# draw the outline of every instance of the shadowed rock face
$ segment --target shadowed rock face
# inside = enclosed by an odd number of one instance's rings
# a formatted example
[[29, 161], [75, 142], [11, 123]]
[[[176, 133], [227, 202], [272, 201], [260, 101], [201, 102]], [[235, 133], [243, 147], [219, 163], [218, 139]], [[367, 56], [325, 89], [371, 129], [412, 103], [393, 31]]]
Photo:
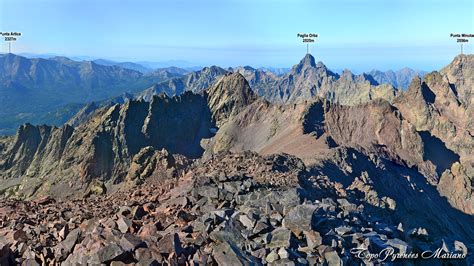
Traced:
[[[325, 161], [320, 165], [311, 169], [317, 176], [327, 176], [330, 180], [342, 184], [349, 198], [356, 199], [365, 198], [361, 203], [373, 212], [375, 216], [382, 216], [392, 220], [392, 224], [402, 222], [407, 227], [414, 227], [418, 224], [430, 224], [431, 233], [445, 236], [454, 235], [458, 237], [466, 236], [473, 241], [473, 228], [469, 225], [473, 220], [472, 216], [456, 209], [452, 208], [447, 199], [439, 194], [435, 186], [431, 186], [421, 174], [412, 169], [395, 164], [372, 153], [365, 154], [350, 148], [338, 148], [332, 157]], [[412, 215], [415, 213], [423, 213], [423, 215]], [[453, 227], [453, 223], [459, 225]]]
[[425, 131], [419, 132], [424, 144], [424, 149], [423, 153], [424, 157], [423, 160], [430, 160], [436, 167], [436, 171], [440, 177], [444, 171], [451, 168], [451, 167], [455, 162], [459, 161], [459, 155], [458, 155], [446, 147], [444, 143], [439, 139], [430, 135], [430, 133]]
[[472, 130], [474, 124], [472, 115], [473, 111], [467, 96], [472, 89], [473, 79], [473, 75], [460, 76], [462, 72], [470, 73], [474, 57], [464, 55], [456, 57], [452, 63], [440, 72], [434, 72], [426, 75], [424, 79], [414, 79], [408, 90], [394, 100], [394, 104], [400, 111], [404, 118], [414, 125], [418, 131], [429, 131], [432, 135], [437, 137], [445, 143], [447, 147], [460, 155], [462, 161], [471, 162], [474, 160], [471, 152], [474, 145]]
[[[154, 96], [150, 102], [132, 100], [122, 104], [100, 109], [88, 120], [74, 129], [70, 126], [55, 128], [44, 126], [36, 127], [28, 124], [21, 127], [15, 140], [2, 154], [2, 178], [13, 181], [2, 185], [2, 189], [16, 189], [16, 185], [23, 184], [28, 190], [28, 195], [20, 191], [14, 191], [21, 197], [28, 197], [34, 194], [49, 193], [51, 185], [57, 182], [63, 185], [67, 182], [81, 193], [97, 181], [110, 185], [122, 183], [130, 166], [131, 159], [145, 147], [151, 147], [155, 150], [165, 149], [172, 154], [180, 154], [192, 159], [198, 158], [203, 154], [204, 150], [200, 143], [202, 139], [213, 137], [211, 130], [216, 125], [224, 124], [228, 118], [238, 113], [257, 98], [256, 97], [241, 74], [232, 74], [224, 77], [204, 94], [197, 94], [186, 92], [178, 97], [170, 98], [165, 95]], [[26, 182], [25, 177], [35, 178], [38, 182]], [[70, 196], [76, 193], [61, 194], [57, 196]], [[38, 178], [43, 178], [47, 182], [40, 182]]]
[[[92, 181], [104, 182], [109, 185], [120, 182], [126, 175], [132, 157], [145, 147], [150, 146], [157, 150], [164, 148], [175, 154], [182, 154], [190, 158], [199, 157], [204, 151], [200, 145], [200, 139], [212, 137], [208, 129], [212, 127], [212, 118], [206, 100], [203, 96], [186, 93], [176, 98], [161, 97], [155, 96], [151, 102], [133, 101], [103, 109], [85, 123], [74, 129], [69, 126], [54, 128], [43, 126], [38, 127], [27, 125], [21, 127], [15, 140], [2, 156], [2, 178], [9, 180], [16, 178], [13, 183], [2, 184], [4, 189], [22, 183], [29, 194], [23, 191], [16, 191], [18, 196], [22, 195], [27, 197], [33, 194], [50, 193], [54, 183], [64, 184], [69, 182], [73, 190], [84, 191]], [[61, 196], [72, 196], [74, 193], [56, 191]], [[31, 178], [35, 178], [38, 182], [25, 181], [27, 176]]]
[[327, 102], [321, 101], [317, 101], [309, 106], [304, 116], [303, 125], [303, 132], [306, 134], [314, 132], [316, 137], [320, 137], [324, 133], [325, 119], [325, 108], [324, 104], [327, 104]]
[[455, 93], [458, 97], [461, 103], [468, 108], [472, 108], [473, 103], [474, 87], [474, 77], [473, 79], [474, 71], [474, 60], [473, 55], [457, 55], [451, 63], [440, 71], [440, 73], [446, 76], [448, 82]]
[[[428, 147], [428, 153], [436, 147], [446, 152], [430, 152], [439, 158], [432, 158], [437, 161], [434, 168], [438, 177], [444, 180], [439, 180], [438, 190], [443, 193], [454, 206], [471, 214], [474, 206], [474, 201], [472, 195], [472, 182], [474, 175], [474, 155], [472, 151], [474, 147], [474, 136], [473, 132], [474, 124], [472, 97], [472, 92], [474, 81], [473, 69], [474, 61], [474, 55], [459, 55], [447, 66], [439, 72], [433, 72], [426, 75], [423, 80], [418, 78], [414, 79], [408, 90], [395, 99], [393, 104], [397, 107], [404, 118], [415, 126], [416, 130], [430, 133], [423, 133], [428, 142], [436, 145]], [[457, 192], [454, 192], [453, 187], [457, 187]], [[456, 168], [454, 175], [452, 167]], [[454, 181], [448, 185], [448, 180]], [[457, 169], [465, 169], [461, 172]], [[458, 163], [454, 163], [457, 159]]]

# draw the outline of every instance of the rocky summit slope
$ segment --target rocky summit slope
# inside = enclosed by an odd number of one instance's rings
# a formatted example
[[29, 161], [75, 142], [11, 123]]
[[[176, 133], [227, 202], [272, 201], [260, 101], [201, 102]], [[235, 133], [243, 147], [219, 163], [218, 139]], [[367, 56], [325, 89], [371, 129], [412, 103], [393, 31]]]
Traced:
[[[257, 77], [251, 68], [240, 69], [238, 73], [224, 73], [208, 88], [198, 93], [186, 92], [179, 96], [154, 95], [149, 101], [131, 100], [122, 104], [108, 105], [94, 111], [81, 113], [74, 124], [61, 127], [23, 125], [14, 137], [0, 137], [0, 257], [3, 263], [86, 264], [204, 264], [235, 265], [264, 264], [339, 265], [382, 262], [381, 258], [358, 258], [355, 248], [367, 249], [373, 254], [390, 247], [396, 252], [419, 254], [428, 250], [459, 257], [445, 261], [417, 259], [395, 261], [401, 263], [436, 265], [442, 262], [463, 265], [473, 263], [474, 221], [472, 131], [472, 67], [474, 56], [462, 55], [441, 71], [427, 74], [423, 79], [415, 78], [406, 92], [396, 93], [388, 99], [379, 96], [367, 101], [366, 91], [378, 90], [361, 76], [331, 74], [309, 55], [289, 73], [305, 74], [308, 79], [320, 78], [321, 84], [332, 83], [333, 99], [341, 95], [354, 95], [352, 103], [342, 105], [326, 97], [285, 105], [272, 103], [260, 94], [245, 77], [271, 79], [275, 77]], [[291, 80], [300, 90], [287, 99], [311, 92], [302, 76]], [[333, 84], [338, 84], [342, 94], [335, 93]], [[322, 84], [315, 92], [324, 92]], [[357, 85], [366, 82], [368, 87]]]
[[[248, 152], [240, 154], [221, 153], [191, 168], [187, 174], [176, 179], [172, 177], [150, 180], [147, 185], [136, 187], [133, 192], [124, 192], [72, 201], [58, 202], [48, 197], [29, 202], [2, 199], [0, 211], [2, 222], [0, 232], [3, 263], [12, 263], [15, 259], [31, 265], [36, 263], [73, 265], [98, 264], [122, 265], [129, 262], [138, 265], [182, 264], [257, 265], [264, 263], [313, 265], [317, 264], [338, 265], [360, 263], [364, 261], [351, 255], [350, 249], [364, 245], [374, 252], [389, 247], [402, 252], [409, 252], [436, 248], [440, 246], [457, 254], [467, 254], [467, 246], [461, 241], [451, 241], [435, 242], [425, 228], [406, 228], [403, 223], [396, 224], [370, 210], [371, 206], [352, 197], [346, 190], [334, 186], [327, 178], [320, 176], [308, 179], [308, 174], [302, 162], [296, 158], [285, 155], [263, 157]], [[389, 208], [395, 208], [390, 200], [381, 198]], [[305, 184], [310, 179], [313, 185]]]

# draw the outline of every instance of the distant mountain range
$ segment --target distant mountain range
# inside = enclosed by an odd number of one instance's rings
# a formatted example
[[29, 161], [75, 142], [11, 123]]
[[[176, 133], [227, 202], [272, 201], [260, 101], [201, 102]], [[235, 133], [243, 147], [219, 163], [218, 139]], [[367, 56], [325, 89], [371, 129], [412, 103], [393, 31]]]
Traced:
[[[12, 54], [0, 55], [0, 134], [9, 134], [15, 131], [19, 125], [26, 122], [43, 123], [47, 121], [53, 124], [63, 124], [77, 108], [80, 108], [82, 104], [114, 97], [125, 92], [137, 92], [162, 81], [181, 76], [176, 69], [164, 69], [146, 73], [146, 74], [116, 65], [106, 66], [90, 61], [77, 62], [65, 57], [55, 57], [48, 59], [37, 58], [32, 59]], [[64, 108], [68, 110], [67, 115], [55, 115], [58, 119], [54, 121], [44, 118], [44, 115]]]
[[406, 69], [395, 72], [391, 71], [383, 72], [374, 70], [367, 74], [355, 75], [346, 70], [339, 74], [332, 72], [321, 62], [316, 63], [314, 58], [310, 55], [305, 56], [300, 63], [290, 69], [278, 68], [262, 68], [256, 69], [249, 66], [224, 69], [216, 66], [208, 67], [196, 71], [175, 67], [152, 69], [160, 65], [149, 62], [118, 62], [100, 59], [92, 61], [74, 61], [68, 58], [58, 56], [47, 59], [39, 58], [28, 58], [12, 54], [2, 54], [0, 58], [0, 92], [2, 96], [0, 100], [0, 134], [12, 134], [20, 124], [27, 122], [38, 124], [47, 122], [54, 125], [60, 125], [66, 122], [80, 110], [86, 108], [88, 103], [96, 102], [96, 108], [103, 106], [124, 93], [132, 98], [151, 99], [153, 95], [164, 93], [169, 96], [179, 95], [186, 91], [200, 92], [212, 85], [219, 77], [229, 72], [237, 72], [243, 75], [257, 94], [271, 102], [284, 104], [295, 103], [318, 97], [322, 97], [341, 104], [351, 105], [365, 102], [377, 98], [391, 99], [399, 92], [399, 88], [404, 89], [414, 76], [425, 74], [423, 72]]
[[[78, 61], [93, 61], [98, 64], [109, 66], [115, 65], [124, 68], [135, 70], [143, 73], [147, 73], [154, 70], [173, 67], [181, 69], [189, 72], [201, 70], [204, 67], [202, 67], [190, 62], [182, 60], [173, 60], [158, 62], [149, 61], [129, 62], [121, 62], [104, 59], [93, 59], [92, 57], [84, 56], [77, 56], [68, 58]], [[383, 71], [375, 69], [363, 73], [367, 75], [371, 75], [378, 84], [390, 84], [396, 88], [406, 90], [412, 79], [416, 76], [423, 77], [428, 71], [417, 70], [406, 67], [398, 70], [391, 70]], [[289, 72], [292, 68], [262, 67], [258, 68], [258, 70], [275, 74], [277, 76], [281, 76]], [[19, 55], [29, 58], [40, 58], [47, 59], [60, 56], [56, 54], [41, 54], [23, 53]], [[347, 69], [331, 69], [332, 72], [341, 75]], [[231, 67], [227, 69], [230, 71], [239, 68], [254, 68], [249, 66], [245, 66], [243, 67]]]
[[292, 67], [290, 71], [282, 75], [277, 75], [274, 73], [248, 67], [240, 67], [232, 70], [241, 73], [248, 81], [250, 85], [257, 94], [269, 101], [282, 104], [297, 103], [318, 97], [325, 98], [333, 102], [348, 105], [366, 102], [372, 99], [379, 98], [384, 98], [389, 100], [397, 94], [397, 89], [388, 84], [379, 85], [370, 75], [354, 75], [350, 71], [346, 70], [340, 75], [331, 71], [321, 62], [316, 63], [313, 55], [307, 54], [298, 64]]
[[387, 83], [392, 85], [397, 88], [400, 88], [406, 90], [413, 79], [413, 78], [417, 76], [422, 77], [428, 72], [425, 71], [415, 70], [406, 67], [397, 71], [388, 70], [384, 72], [377, 70], [373, 70], [367, 73], [368, 75], [372, 76], [374, 80], [380, 84]]
[[[67, 56], [71, 59], [77, 61], [94, 61], [95, 63], [109, 66], [114, 65], [118, 65], [145, 73], [140, 70], [153, 70], [161, 68], [176, 67], [182, 68], [191, 71], [200, 70], [202, 67], [195, 63], [190, 62], [183, 60], [154, 61], [125, 62], [105, 59], [96, 58], [89, 56]], [[63, 55], [51, 53], [42, 54], [28, 53], [20, 53], [18, 55], [32, 59], [37, 58], [49, 59], [54, 57], [63, 56]]]
[[137, 71], [143, 73], [147, 73], [153, 71], [153, 69], [145, 67], [145, 66], [136, 63], [130, 62], [117, 62], [109, 60], [101, 59], [95, 59], [97, 60], [93, 60], [93, 62], [100, 65], [109, 66], [120, 66], [120, 67], [129, 69]]

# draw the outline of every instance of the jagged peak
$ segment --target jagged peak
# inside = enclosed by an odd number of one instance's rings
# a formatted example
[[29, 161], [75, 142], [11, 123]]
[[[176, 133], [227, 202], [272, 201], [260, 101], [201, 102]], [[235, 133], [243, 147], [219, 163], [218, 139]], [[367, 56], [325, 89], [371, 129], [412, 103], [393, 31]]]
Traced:
[[225, 70], [218, 66], [212, 65], [213, 66], [205, 67], [199, 71], [197, 72], [204, 73], [212, 73], [225, 72]]
[[[404, 93], [405, 97], [405, 98], [416, 99], [419, 101], [422, 101], [426, 103], [434, 103], [436, 96], [434, 92], [428, 87], [426, 77], [422, 78], [418, 75], [416, 75], [412, 80], [412, 81], [409, 86], [407, 91]], [[440, 77], [438, 73], [436, 71], [436, 75]], [[428, 75], [431, 75], [435, 73], [435, 72], [433, 72]], [[429, 76], [428, 79], [430, 79]]]
[[449, 69], [454, 69], [468, 67], [472, 67], [474, 64], [474, 55], [472, 54], [459, 54], [452, 60], [450, 64], [449, 64], [441, 70], [443, 72], [448, 70]]
[[6, 53], [1, 55], [3, 56], [1, 57], [10, 58], [25, 58], [26, 60], [26, 57], [23, 57], [23, 56], [12, 53]]
[[308, 53], [304, 57], [300, 62], [300, 64], [314, 66], [312, 67], [316, 67], [315, 59], [312, 55]]
[[209, 89], [209, 95], [217, 93], [226, 93], [230, 95], [237, 94], [242, 94], [246, 97], [251, 98], [255, 97], [254, 93], [251, 89], [247, 81], [243, 75], [238, 72], [230, 72], [225, 74], [222, 78], [217, 81], [216, 84]]
[[341, 77], [343, 77], [347, 79], [352, 79], [354, 78], [354, 74], [348, 69], [346, 69], [348, 68], [344, 69], [341, 75]]
[[412, 93], [416, 91], [420, 88], [422, 83], [422, 79], [419, 75], [415, 75], [412, 80], [409, 86], [407, 91], [408, 93]]
[[208, 100], [209, 106], [213, 114], [214, 119], [219, 124], [226, 119], [236, 113], [241, 109], [255, 101], [257, 98], [256, 94], [252, 91], [246, 79], [240, 73], [236, 72], [237, 73], [227, 73], [217, 82], [207, 90]]
[[453, 62], [457, 60], [474, 60], [474, 54], [460, 54], [456, 56], [455, 57], [453, 60]]
[[327, 68], [325, 64], [323, 62], [319, 61], [318, 61], [316, 65], [316, 68], [320, 69], [324, 69], [327, 70]]
[[328, 70], [328, 69], [321, 61], [315, 62], [315, 58], [310, 54], [307, 54], [297, 65], [293, 66], [291, 73], [292, 72], [298, 74], [305, 70], [306, 69], [316, 69], [320, 71], [324, 72], [330, 75], [334, 75], [333, 73]]

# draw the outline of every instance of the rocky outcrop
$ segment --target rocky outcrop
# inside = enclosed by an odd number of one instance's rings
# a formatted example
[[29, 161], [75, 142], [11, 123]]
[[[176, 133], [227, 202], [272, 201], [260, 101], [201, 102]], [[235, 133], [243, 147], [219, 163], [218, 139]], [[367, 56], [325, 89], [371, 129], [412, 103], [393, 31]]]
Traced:
[[473, 186], [474, 180], [473, 178], [474, 174], [473, 169], [467, 169], [460, 163], [457, 162], [452, 165], [450, 169], [445, 171], [440, 178], [437, 188], [441, 195], [445, 196], [448, 200], [452, 206], [454, 206], [458, 209], [468, 214], [474, 215], [474, 209]]
[[340, 77], [331, 85], [327, 87], [321, 87], [317, 96], [330, 100], [332, 102], [344, 105], [353, 105], [362, 104], [377, 99], [384, 99], [390, 102], [394, 99], [398, 92], [392, 85], [384, 84], [379, 85], [374, 83], [370, 78], [364, 75], [354, 75], [348, 70], [344, 70]]
[[[60, 128], [26, 125], [21, 127], [14, 142], [2, 156], [2, 178], [8, 180], [0, 185], [2, 189], [17, 197], [28, 197], [41, 194], [51, 194], [61, 197], [77, 196], [84, 193], [93, 186], [105, 184], [110, 188], [124, 180], [129, 169], [133, 156], [145, 147], [150, 146], [157, 150], [164, 148], [174, 154], [181, 154], [191, 158], [199, 157], [204, 151], [200, 145], [200, 140], [211, 136], [210, 128], [212, 127], [211, 114], [204, 96], [186, 93], [178, 97], [173, 98], [155, 96], [150, 103], [141, 101], [130, 101], [124, 104], [98, 110], [92, 118], [74, 129], [70, 125]], [[64, 191], [67, 186], [69, 191]]]
[[[474, 203], [472, 195], [472, 181], [474, 170], [474, 159], [472, 151], [474, 147], [474, 135], [472, 131], [474, 120], [472, 114], [474, 110], [471, 102], [474, 79], [472, 68], [474, 57], [470, 55], [459, 55], [447, 66], [440, 71], [427, 74], [423, 79], [415, 78], [407, 91], [396, 98], [393, 103], [405, 119], [415, 126], [416, 130], [420, 131], [425, 143], [429, 143], [425, 152], [425, 156], [436, 162], [435, 172], [443, 180], [439, 180], [438, 189], [453, 205], [462, 210], [472, 214], [472, 207]], [[463, 172], [458, 169], [465, 169]], [[458, 170], [453, 171], [453, 167]]]
[[134, 185], [142, 184], [146, 181], [153, 182], [149, 180], [163, 181], [171, 177], [177, 177], [182, 176], [183, 172], [191, 163], [186, 157], [178, 154], [173, 155], [164, 149], [157, 151], [151, 146], [143, 147], [136, 155], [134, 155], [127, 174], [125, 180], [130, 182]]
[[473, 90], [474, 86], [474, 69], [474, 55], [466, 55], [462, 54], [455, 57], [451, 63], [440, 71], [441, 74], [445, 76], [450, 84], [455, 86], [451, 86], [455, 91], [460, 101], [464, 106], [472, 108], [474, 94]]
[[[423, 167], [424, 160], [423, 153], [424, 143], [411, 124], [404, 120], [398, 111], [386, 101], [382, 100], [377, 100], [372, 102], [352, 107], [326, 104], [323, 125], [327, 134], [339, 145], [351, 147], [361, 148], [366, 151], [382, 155], [393, 161], [410, 167], [417, 166]], [[428, 170], [425, 174], [431, 174]]]
[[240, 73], [234, 73], [232, 74], [227, 74], [218, 81], [206, 91], [208, 96], [208, 105], [212, 113], [212, 115], [218, 127], [228, 121], [231, 117], [236, 115], [245, 109], [245, 108], [258, 98], [251, 89], [245, 78]]
[[[362, 200], [367, 209], [371, 209], [374, 215], [382, 215], [394, 222], [401, 221], [405, 227], [415, 227], [422, 224], [430, 224], [429, 233], [435, 235], [453, 236], [472, 235], [472, 228], [468, 225], [472, 220], [472, 216], [465, 212], [460, 208], [453, 208], [454, 205], [443, 196], [449, 193], [449, 190], [440, 194], [434, 186], [426, 182], [426, 178], [412, 168], [400, 166], [371, 152], [360, 152], [350, 148], [340, 147], [335, 149], [333, 155], [312, 170], [316, 176], [325, 176], [334, 182], [340, 183], [343, 190], [347, 193], [347, 197]], [[458, 184], [456, 190], [466, 185]], [[453, 223], [458, 225], [455, 227], [449, 225]], [[417, 213], [424, 213], [418, 216]], [[461, 174], [456, 172], [457, 176]]]
[[468, 126], [471, 122], [472, 118], [469, 117], [467, 109], [461, 105], [458, 98], [450, 85], [440, 73], [436, 72], [426, 75], [424, 80], [418, 79], [414, 79], [408, 91], [400, 96], [394, 101], [394, 105], [399, 109], [404, 118], [414, 125], [418, 131], [427, 131], [443, 141], [448, 147], [466, 160], [472, 160], [472, 156], [471, 151], [474, 144], [472, 135]]

